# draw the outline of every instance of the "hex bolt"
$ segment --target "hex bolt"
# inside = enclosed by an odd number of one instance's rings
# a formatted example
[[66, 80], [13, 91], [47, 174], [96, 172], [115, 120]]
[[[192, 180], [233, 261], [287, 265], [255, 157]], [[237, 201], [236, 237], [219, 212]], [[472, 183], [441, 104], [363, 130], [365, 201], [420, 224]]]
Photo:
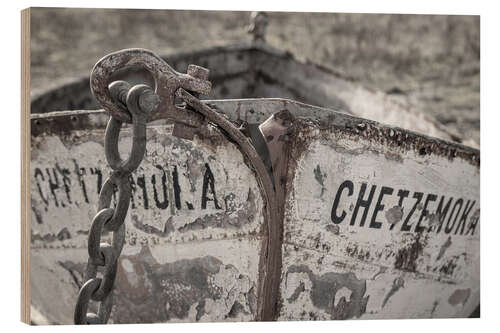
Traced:
[[160, 97], [152, 90], [147, 90], [139, 97], [139, 101], [138, 102], [141, 109], [144, 110], [149, 113], [155, 111], [158, 106], [160, 103]]
[[208, 80], [209, 72], [210, 72], [209, 69], [199, 66], [193, 64], [189, 64], [191, 65], [188, 65], [187, 74], [193, 77], [203, 80]]

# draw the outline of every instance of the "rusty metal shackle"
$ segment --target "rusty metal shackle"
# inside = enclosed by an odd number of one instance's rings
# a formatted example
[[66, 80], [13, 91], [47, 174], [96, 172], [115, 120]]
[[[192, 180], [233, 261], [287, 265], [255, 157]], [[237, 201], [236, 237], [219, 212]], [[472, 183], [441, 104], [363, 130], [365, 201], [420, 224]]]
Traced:
[[196, 76], [177, 72], [158, 56], [149, 50], [138, 48], [130, 48], [111, 53], [100, 59], [93, 68], [90, 77], [90, 84], [91, 90], [98, 103], [114, 117], [122, 122], [131, 123], [132, 118], [129, 112], [114, 101], [109, 89], [112, 79], [112, 75], [118, 71], [130, 68], [139, 67], [148, 71], [154, 80], [156, 87], [151, 87], [160, 98], [160, 102], [156, 111], [148, 115], [148, 122], [158, 119], [166, 118], [195, 127], [201, 125], [202, 119], [197, 113], [175, 105], [175, 96], [180, 87], [191, 92], [207, 95], [211, 92], [211, 83], [207, 80], [208, 70], [197, 66], [192, 66], [192, 72], [202, 71], [205, 75]]

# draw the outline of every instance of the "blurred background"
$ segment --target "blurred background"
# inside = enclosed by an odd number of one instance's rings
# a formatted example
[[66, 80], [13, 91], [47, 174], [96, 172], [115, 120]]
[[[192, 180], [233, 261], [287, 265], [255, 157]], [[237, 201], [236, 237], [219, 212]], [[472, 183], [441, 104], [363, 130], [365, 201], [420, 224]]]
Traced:
[[[350, 14], [269, 12], [266, 40], [273, 47], [290, 52], [298, 59], [311, 61], [335, 70], [368, 88], [382, 91], [427, 114], [465, 138], [480, 143], [480, 16]], [[31, 95], [39, 94], [52, 87], [88, 75], [94, 64], [104, 55], [123, 48], [138, 47], [150, 49], [160, 56], [252, 40], [248, 32], [251, 12], [200, 11], [73, 9], [45, 8], [32, 11], [31, 32]]]

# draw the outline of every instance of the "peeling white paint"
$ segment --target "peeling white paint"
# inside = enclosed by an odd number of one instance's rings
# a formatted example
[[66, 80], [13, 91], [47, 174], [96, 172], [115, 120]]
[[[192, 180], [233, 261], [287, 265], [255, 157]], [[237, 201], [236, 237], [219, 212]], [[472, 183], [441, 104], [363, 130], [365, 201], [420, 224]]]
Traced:
[[338, 304], [341, 298], [344, 297], [349, 303], [352, 292], [352, 291], [346, 287], [342, 287], [340, 290], [339, 289], [335, 295], [335, 297], [334, 306], [338, 306]]
[[[210, 140], [219, 140], [222, 144], [217, 146], [196, 137], [194, 141], [185, 141], [171, 136], [172, 125], [148, 127], [147, 153], [140, 167], [133, 175], [137, 188], [126, 219], [126, 242], [120, 260], [114, 297], [130, 292], [140, 295], [152, 293], [154, 281], [145, 275], [143, 264], [151, 261], [159, 270], [162, 265], [177, 265], [182, 270], [182, 261], [193, 262], [207, 257], [217, 266], [205, 268], [215, 271], [205, 276], [210, 280], [209, 288], [221, 291], [219, 296], [201, 298], [190, 305], [185, 315], [178, 317], [179, 297], [162, 304], [172, 322], [216, 321], [246, 321], [255, 319], [256, 307], [249, 300], [249, 293], [256, 293], [259, 275], [258, 267], [261, 244], [261, 225], [263, 221], [263, 203], [258, 185], [252, 172], [244, 162], [241, 153], [213, 128], [210, 133]], [[103, 182], [110, 170], [105, 161], [102, 143], [104, 139], [102, 130], [94, 130], [85, 133], [76, 131], [66, 136], [46, 135], [32, 138], [34, 147], [31, 164], [32, 186], [32, 258], [31, 262], [32, 304], [54, 323], [72, 324], [74, 304], [79, 289], [75, 282], [75, 276], [80, 282], [87, 259], [87, 237], [98, 199], [98, 182], [97, 169], [101, 170]], [[176, 295], [197, 294], [198, 289], [186, 282], [169, 279], [158, 281], [160, 287]], [[205, 162], [212, 173], [218, 208], [213, 199], [213, 193], [208, 183], [206, 208], [202, 208], [204, 176], [207, 172]], [[120, 152], [126, 157], [131, 145], [130, 132], [126, 129], [120, 137]], [[163, 201], [162, 177], [166, 178], [164, 183], [169, 202], [167, 207], [159, 208], [155, 201], [155, 190], [159, 200]], [[175, 165], [177, 172], [181, 208], [176, 207], [173, 174]], [[88, 204], [76, 169], [76, 164], [82, 168]], [[146, 207], [143, 191], [136, 180], [145, 178], [148, 203]], [[70, 197], [65, 192], [64, 173], [66, 169]], [[49, 177], [52, 182], [58, 177], [58, 187], [52, 192]], [[141, 261], [145, 248], [152, 255]], [[138, 311], [136, 315], [147, 319], [147, 313]], [[117, 314], [113, 313], [110, 322], [116, 322]], [[132, 315], [125, 320], [140, 320]], [[108, 235], [102, 241], [110, 240]]]
[[[321, 133], [321, 138], [313, 139], [297, 163], [297, 169], [287, 201], [284, 229], [283, 263], [281, 292], [283, 303], [280, 314], [281, 320], [314, 319], [333, 319], [332, 314], [313, 305], [313, 293], [307, 289], [296, 301], [289, 301], [290, 295], [310, 277], [291, 279], [290, 268], [306, 265], [317, 278], [331, 272], [338, 273], [353, 273], [358, 279], [366, 281], [365, 296], [369, 296], [365, 312], [358, 318], [408, 318], [459, 317], [468, 316], [479, 303], [479, 222], [473, 234], [455, 232], [460, 215], [451, 232], [436, 232], [437, 225], [429, 232], [431, 215], [437, 208], [441, 196], [454, 198], [444, 222], [446, 224], [454, 203], [458, 198], [475, 203], [467, 218], [465, 230], [479, 212], [479, 168], [459, 159], [450, 160], [439, 156], [427, 155], [423, 157], [412, 151], [397, 151], [360, 137], [353, 140], [341, 133]], [[362, 183], [366, 184], [364, 199], [368, 198], [372, 185], [376, 185], [364, 226], [359, 226], [364, 209], [360, 206], [354, 225], [350, 224]], [[391, 231], [391, 219], [387, 219], [386, 211], [399, 204], [398, 189], [409, 190], [409, 196], [403, 203], [403, 220], [398, 222]], [[382, 196], [383, 209], [378, 212], [375, 221], [381, 223], [380, 228], [369, 227], [382, 186], [393, 188], [393, 193]], [[458, 305], [452, 306], [447, 300], [456, 289], [471, 290], [470, 296], [464, 306]], [[345, 212], [345, 218], [336, 225], [332, 220], [332, 211], [337, 193], [342, 183], [348, 179], [353, 185], [352, 194], [347, 186], [342, 192], [334, 213], [339, 216]], [[428, 202], [427, 213], [420, 225], [426, 229], [420, 233], [415, 232], [428, 193], [437, 195], [437, 200]], [[407, 224], [411, 228], [407, 231], [401, 230], [402, 224], [415, 204], [415, 210]], [[415, 192], [423, 192], [422, 205], [416, 205], [417, 199], [412, 197]], [[412, 249], [419, 253], [412, 258], [408, 254]], [[404, 286], [394, 286], [395, 281], [404, 282]], [[336, 295], [334, 305], [340, 300]], [[407, 260], [402, 259], [406, 254]]]

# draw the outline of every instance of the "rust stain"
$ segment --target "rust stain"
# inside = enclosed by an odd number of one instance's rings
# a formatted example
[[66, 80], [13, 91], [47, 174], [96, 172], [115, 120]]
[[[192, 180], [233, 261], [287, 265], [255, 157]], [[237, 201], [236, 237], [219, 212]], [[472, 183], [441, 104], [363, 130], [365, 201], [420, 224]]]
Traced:
[[436, 259], [436, 261], [442, 258], [446, 250], [450, 247], [452, 243], [451, 238], [451, 236], [449, 236], [446, 241], [441, 247], [438, 255]]
[[422, 238], [422, 233], [416, 233], [412, 242], [404, 247], [399, 249], [396, 255], [394, 266], [397, 269], [404, 270], [402, 271], [416, 272], [417, 266], [417, 260], [422, 253], [424, 248], [427, 243], [427, 237]]
[[[458, 157], [476, 167], [480, 167], [480, 158], [478, 150], [459, 144], [435, 138], [431, 138], [414, 133], [403, 129], [387, 126], [375, 122], [354, 117], [344, 114], [332, 115], [325, 120], [308, 119], [300, 118], [295, 123], [296, 133], [300, 133], [300, 137], [294, 138], [294, 148], [297, 149], [299, 157], [312, 141], [326, 137], [330, 133], [334, 133], [356, 141], [362, 139], [372, 143], [377, 143], [389, 148], [395, 152], [385, 156], [386, 158], [398, 161], [403, 161], [403, 151], [413, 151], [417, 155], [422, 156], [422, 151], [425, 151], [425, 155], [430, 155], [443, 157], [449, 160], [453, 160]], [[364, 124], [363, 130], [358, 129], [360, 124]], [[372, 152], [379, 153], [377, 150]]]

